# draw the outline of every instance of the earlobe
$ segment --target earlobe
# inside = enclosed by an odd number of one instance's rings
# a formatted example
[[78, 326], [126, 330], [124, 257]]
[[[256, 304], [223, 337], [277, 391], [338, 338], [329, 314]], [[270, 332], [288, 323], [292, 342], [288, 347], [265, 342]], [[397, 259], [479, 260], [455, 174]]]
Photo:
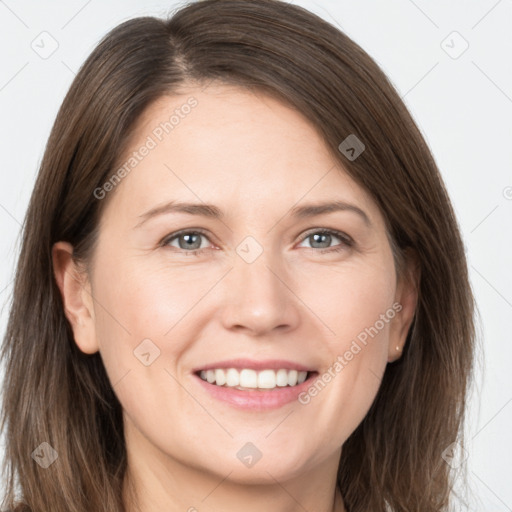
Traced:
[[75, 342], [82, 352], [90, 354], [98, 352], [98, 345], [96, 339], [93, 302], [87, 273], [76, 264], [72, 257], [73, 249], [72, 245], [67, 242], [56, 242], [52, 249], [52, 258], [54, 273], [57, 285], [60, 291], [64, 308], [64, 312], [72, 328]]
[[399, 310], [391, 322], [390, 329], [388, 352], [388, 362], [392, 362], [400, 358], [404, 349], [407, 337], [415, 316], [419, 295], [419, 286], [421, 274], [419, 259], [415, 252], [406, 252], [405, 268], [398, 281], [395, 299], [395, 303], [400, 305]]

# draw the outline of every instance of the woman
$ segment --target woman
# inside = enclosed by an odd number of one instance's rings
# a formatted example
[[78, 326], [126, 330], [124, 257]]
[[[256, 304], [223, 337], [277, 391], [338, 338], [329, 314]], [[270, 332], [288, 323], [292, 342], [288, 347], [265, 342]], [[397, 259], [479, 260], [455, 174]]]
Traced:
[[473, 306], [462, 240], [447, 193], [429, 149], [402, 101], [376, 63], [341, 31], [302, 8], [276, 0], [205, 0], [184, 6], [167, 20], [146, 17], [127, 21], [110, 32], [87, 59], [68, 92], [53, 127], [27, 213], [3, 355], [5, 362], [3, 425], [7, 437], [6, 464], [8, 491], [2, 506], [15, 510], [50, 511], [251, 510], [380, 511], [447, 511], [453, 483], [451, 452], [463, 445], [464, 402], [471, 376], [474, 347]]

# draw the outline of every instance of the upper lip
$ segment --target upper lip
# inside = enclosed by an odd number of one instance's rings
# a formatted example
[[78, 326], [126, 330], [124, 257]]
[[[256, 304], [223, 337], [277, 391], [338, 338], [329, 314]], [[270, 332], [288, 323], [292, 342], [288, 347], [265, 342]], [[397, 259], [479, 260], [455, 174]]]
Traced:
[[259, 370], [272, 369], [276, 370], [280, 369], [284, 369], [302, 371], [314, 371], [314, 370], [304, 365], [288, 360], [280, 360], [276, 359], [268, 360], [235, 359], [234, 359], [226, 360], [210, 363], [194, 369], [193, 372], [197, 372], [212, 369], [226, 369], [230, 368], [241, 369], [252, 369], [257, 371]]

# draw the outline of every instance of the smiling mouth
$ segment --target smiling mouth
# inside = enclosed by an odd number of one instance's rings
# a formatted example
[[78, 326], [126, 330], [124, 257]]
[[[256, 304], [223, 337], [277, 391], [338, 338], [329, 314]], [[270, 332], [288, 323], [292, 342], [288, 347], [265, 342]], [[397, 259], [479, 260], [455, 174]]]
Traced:
[[283, 369], [265, 369], [258, 371], [251, 369], [220, 368], [197, 371], [196, 375], [206, 382], [219, 387], [231, 388], [246, 391], [264, 391], [289, 387], [294, 387], [303, 383], [307, 380], [315, 376], [318, 372]]

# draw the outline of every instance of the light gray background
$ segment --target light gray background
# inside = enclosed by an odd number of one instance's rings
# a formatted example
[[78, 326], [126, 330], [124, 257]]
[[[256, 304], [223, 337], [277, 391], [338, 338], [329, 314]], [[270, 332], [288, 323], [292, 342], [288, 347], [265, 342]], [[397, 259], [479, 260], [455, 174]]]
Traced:
[[[469, 474], [474, 500], [470, 510], [495, 512], [512, 511], [511, 460], [512, 388], [510, 320], [512, 316], [512, 171], [512, 0], [458, 1], [397, 0], [377, 1], [320, 0], [316, 2], [295, 0], [296, 4], [306, 7], [339, 27], [366, 50], [382, 67], [403, 98], [417, 122], [439, 165], [455, 207], [465, 240], [473, 287], [480, 311], [479, 325], [482, 363], [478, 370], [467, 423]], [[139, 15], [164, 15], [180, 4], [170, 1], [94, 0], [49, 1], [45, 2], [0, 0], [0, 126], [1, 169], [0, 174], [0, 307], [0, 336], [5, 332], [19, 232], [46, 142], [57, 111], [77, 70], [103, 35], [120, 22]], [[52, 44], [59, 47], [49, 57], [43, 53], [52, 50]]]

